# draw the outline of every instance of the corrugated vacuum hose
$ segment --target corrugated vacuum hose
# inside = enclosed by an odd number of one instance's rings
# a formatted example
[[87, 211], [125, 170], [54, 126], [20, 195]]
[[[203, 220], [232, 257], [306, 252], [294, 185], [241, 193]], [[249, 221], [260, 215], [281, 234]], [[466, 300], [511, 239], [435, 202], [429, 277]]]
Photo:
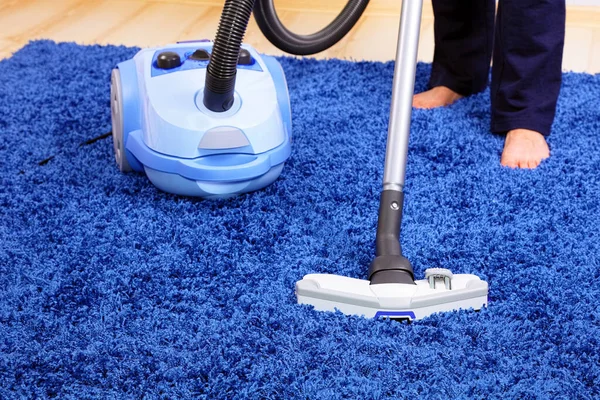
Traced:
[[281, 22], [277, 15], [273, 0], [256, 0], [254, 7], [254, 17], [260, 29], [267, 39], [274, 45], [281, 50], [294, 55], [312, 55], [323, 51], [333, 46], [339, 41], [351, 30], [362, 15], [370, 0], [349, 0], [341, 12], [331, 23], [321, 30], [313, 34], [303, 35], [296, 34], [287, 29]]
[[251, 16], [255, 0], [226, 0], [224, 6], [206, 75], [204, 94], [204, 105], [213, 112], [224, 112], [230, 109], [233, 104], [238, 59], [242, 42]]
[[331, 23], [321, 30], [315, 33], [307, 35], [296, 34], [290, 31], [282, 24], [277, 15], [273, 0], [226, 0], [221, 17], [205, 81], [204, 97], [203, 102], [208, 109], [215, 112], [225, 112], [233, 106], [237, 65], [240, 49], [253, 10], [257, 24], [267, 39], [280, 49], [288, 53], [298, 55], [309, 55], [321, 52], [331, 47], [344, 37], [353, 27], [360, 18], [368, 4], [370, 0], [350, 0], [339, 14]]

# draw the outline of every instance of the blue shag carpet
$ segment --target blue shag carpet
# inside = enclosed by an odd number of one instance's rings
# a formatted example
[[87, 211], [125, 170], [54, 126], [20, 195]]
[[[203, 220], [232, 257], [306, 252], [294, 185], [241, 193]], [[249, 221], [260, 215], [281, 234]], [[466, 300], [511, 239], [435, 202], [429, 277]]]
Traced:
[[[291, 92], [295, 138], [292, 157], [279, 180], [265, 190], [226, 201], [208, 202], [160, 193], [143, 175], [123, 175], [115, 168], [111, 138], [89, 140], [110, 131], [109, 93], [110, 71], [116, 63], [134, 56], [137, 48], [85, 46], [36, 41], [0, 63], [0, 398], [163, 398], [382, 399], [386, 398], [589, 399], [600, 397], [600, 75], [566, 74], [550, 142], [552, 157], [534, 171], [504, 169], [499, 163], [504, 138], [489, 133], [489, 91], [444, 109], [414, 111], [401, 242], [419, 278], [427, 267], [442, 266], [459, 273], [474, 273], [490, 283], [490, 306], [486, 311], [445, 313], [412, 324], [323, 313], [295, 304], [294, 283], [307, 273], [322, 272], [364, 278], [372, 256], [386, 139], [393, 64], [282, 59]], [[416, 90], [424, 89], [431, 66], [419, 64]]]

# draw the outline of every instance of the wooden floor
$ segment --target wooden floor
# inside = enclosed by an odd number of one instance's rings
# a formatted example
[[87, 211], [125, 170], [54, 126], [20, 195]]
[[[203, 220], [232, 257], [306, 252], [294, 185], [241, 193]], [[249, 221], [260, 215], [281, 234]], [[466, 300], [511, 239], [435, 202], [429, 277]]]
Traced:
[[[181, 40], [214, 38], [223, 2], [216, 0], [0, 0], [0, 59], [7, 57], [33, 39], [48, 39], [86, 44], [119, 44], [144, 47], [162, 45]], [[384, 61], [394, 59], [401, 0], [371, 0], [369, 7], [355, 28], [337, 45], [325, 52], [314, 56], [318, 58], [335, 58]], [[600, 73], [600, 7], [579, 7], [569, 6], [567, 16], [567, 30], [563, 69], [569, 71]], [[275, 0], [276, 5], [281, 19], [290, 29], [299, 33], [310, 33], [318, 30], [327, 24], [343, 7], [345, 0]], [[433, 52], [433, 15], [430, 2], [425, 0], [418, 60], [431, 62]], [[283, 54], [264, 38], [252, 20], [244, 41], [269, 54]]]

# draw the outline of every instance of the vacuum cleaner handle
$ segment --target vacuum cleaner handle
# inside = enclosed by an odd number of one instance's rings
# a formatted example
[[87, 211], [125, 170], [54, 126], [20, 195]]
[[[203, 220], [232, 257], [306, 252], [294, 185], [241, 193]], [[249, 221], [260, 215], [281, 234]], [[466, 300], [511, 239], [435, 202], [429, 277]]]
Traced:
[[410, 131], [415, 77], [423, 0], [403, 0], [402, 5], [394, 74], [383, 183], [383, 190], [381, 194], [376, 242], [376, 257], [370, 265], [368, 276], [372, 284], [399, 283], [414, 284], [414, 274], [411, 264], [402, 254], [400, 243], [400, 233], [404, 196], [403, 190], [405, 178]]

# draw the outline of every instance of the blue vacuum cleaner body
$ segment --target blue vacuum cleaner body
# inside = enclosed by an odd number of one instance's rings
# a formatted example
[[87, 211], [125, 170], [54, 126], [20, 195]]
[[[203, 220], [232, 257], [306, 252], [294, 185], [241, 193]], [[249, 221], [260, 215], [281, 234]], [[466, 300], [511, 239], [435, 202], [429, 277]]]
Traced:
[[[332, 46], [343, 37], [359, 19], [369, 0], [350, 0], [331, 24], [314, 34], [298, 35], [286, 29], [278, 19], [273, 0], [225, 0], [219, 28], [214, 42], [207, 41], [180, 43], [162, 48], [141, 50], [133, 59], [119, 64], [112, 74], [112, 114], [115, 157], [121, 171], [143, 171], [156, 187], [164, 191], [188, 196], [227, 197], [264, 188], [278, 178], [290, 154], [291, 132], [290, 101], [283, 70], [275, 58], [258, 54], [252, 47], [243, 45], [243, 38], [252, 12], [260, 29], [275, 46], [289, 53], [300, 55], [315, 54]], [[416, 280], [412, 265], [402, 252], [400, 241], [405, 180], [422, 6], [423, 0], [403, 2], [398, 38], [383, 179], [377, 228], [375, 257], [369, 267], [366, 280], [329, 274], [308, 274], [296, 283], [297, 303], [310, 305], [320, 311], [335, 311], [372, 318], [379, 317], [421, 319], [434, 313], [462, 309], [481, 309], [487, 306], [488, 284], [473, 274], [455, 274], [439, 265], [425, 271], [425, 279]]]
[[131, 59], [121, 63], [113, 70], [111, 82], [111, 106], [115, 159], [120, 170], [143, 172], [156, 187], [163, 191], [180, 195], [210, 198], [222, 198], [262, 189], [277, 179], [291, 153], [292, 126], [289, 94], [283, 69], [274, 57], [260, 54], [250, 46], [242, 45], [239, 54], [233, 99], [224, 112], [214, 112], [204, 105], [203, 96], [206, 74], [214, 43], [205, 40], [194, 42], [182, 42], [161, 48], [143, 49]]

